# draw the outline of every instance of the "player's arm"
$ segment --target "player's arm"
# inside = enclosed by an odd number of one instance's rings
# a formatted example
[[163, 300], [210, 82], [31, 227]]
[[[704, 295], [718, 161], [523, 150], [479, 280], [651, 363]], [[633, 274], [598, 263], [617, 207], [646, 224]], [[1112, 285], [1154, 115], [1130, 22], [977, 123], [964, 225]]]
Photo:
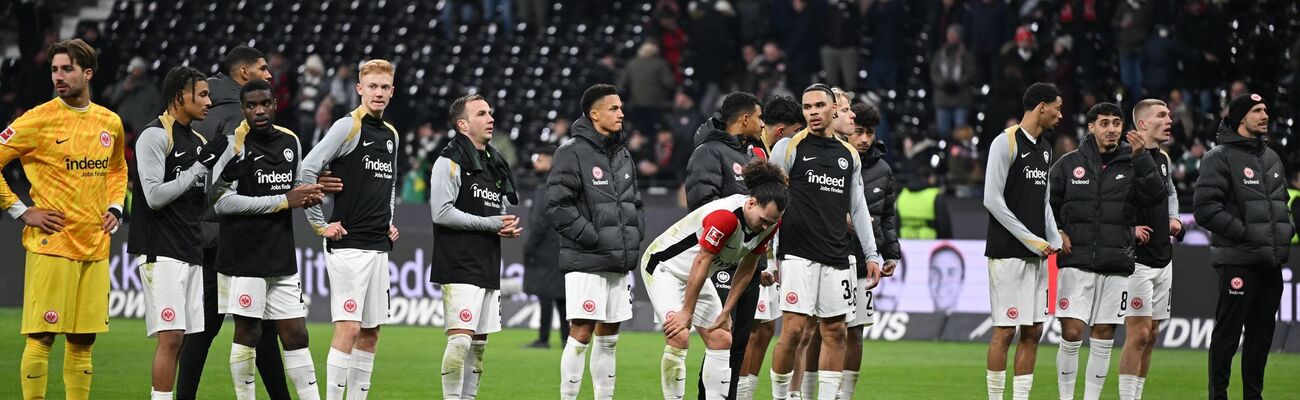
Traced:
[[[1068, 154], [1056, 162], [1049, 170], [1049, 208], [1053, 211], [1053, 215], [1059, 219], [1061, 216], [1061, 207], [1063, 204], [1065, 187], [1065, 165], [1072, 156]], [[1061, 221], [1057, 221], [1059, 226]]]
[[120, 119], [114, 118], [116, 125], [111, 128], [114, 134], [112, 153], [110, 157], [107, 173], [108, 194], [109, 204], [104, 217], [103, 230], [110, 233], [115, 231], [120, 222], [125, 203], [128, 175], [128, 168], [125, 158], [126, 137]]
[[135, 183], [141, 186], [147, 204], [152, 210], [157, 210], [167, 206], [204, 178], [208, 171], [202, 164], [196, 162], [193, 166], [183, 171], [171, 181], [164, 182], [166, 171], [166, 160], [168, 149], [166, 133], [163, 128], [151, 127], [145, 129], [136, 140], [135, 151], [137, 171], [140, 181]]
[[1168, 198], [1167, 188], [1154, 159], [1150, 152], [1142, 151], [1133, 158], [1135, 190], [1136, 204], [1141, 207], [1148, 207], [1166, 202]]
[[[395, 225], [393, 219], [395, 215], [396, 195], [396, 185], [399, 180], [399, 176], [394, 176], [391, 181], [389, 206], [390, 208], [390, 230], [389, 235], [391, 241], [396, 241], [399, 235], [398, 230]], [[394, 163], [398, 160], [402, 160], [402, 149], [397, 132], [389, 126], [393, 134], [394, 148]]]
[[235, 158], [233, 142], [231, 145], [218, 161], [211, 174], [216, 177], [210, 194], [215, 212], [220, 215], [249, 215], [270, 214], [289, 208], [288, 198], [286, 194], [263, 196], [245, 196], [237, 193], [237, 180], [228, 180], [229, 174], [226, 169], [232, 169], [245, 168], [242, 163], [251, 163], [246, 152]]
[[598, 241], [598, 234], [592, 223], [579, 212], [577, 205], [583, 189], [582, 177], [580, 167], [571, 147], [565, 146], [556, 151], [553, 158], [553, 170], [548, 174], [546, 192], [546, 214], [560, 235], [585, 247], [594, 247]]
[[[883, 262], [875, 240], [871, 217], [864, 193], [864, 184], [860, 173], [853, 173], [847, 193], [851, 198], [850, 216], [853, 227], [866, 258], [867, 278], [870, 282], [868, 288], [874, 287], [879, 281], [881, 272], [880, 267]], [[856, 152], [851, 152], [853, 161], [852, 171], [861, 171], [861, 162]]]
[[[1168, 205], [1168, 211], [1171, 229], [1170, 228], [1171, 235], [1181, 241], [1185, 232], [1182, 228], [1182, 224], [1179, 206], [1179, 201], [1177, 189], [1172, 180], [1172, 174], [1166, 173], [1164, 183], [1166, 189]], [[1167, 153], [1161, 151], [1160, 156], [1155, 158], [1158, 166], [1162, 166], [1168, 170], [1170, 161]]]
[[882, 235], [885, 243], [879, 244], [882, 258], [888, 261], [892, 260], [896, 261], [901, 259], [901, 249], [898, 236], [898, 229], [899, 223], [896, 205], [898, 193], [898, 186], [891, 170], [887, 178], [886, 189], [887, 192], [882, 207], [882, 212], [879, 219], [881, 221]]
[[[0, 170], [12, 161], [21, 157], [36, 149], [39, 139], [41, 122], [34, 112], [28, 112], [16, 119], [13, 123], [0, 133]], [[0, 174], [0, 205], [13, 219], [20, 219], [28, 210], [27, 206], [10, 187], [5, 180], [3, 174]]]
[[[359, 135], [348, 138], [352, 124], [350, 118], [344, 118], [335, 122], [320, 141], [302, 161], [301, 166], [300, 183], [316, 184], [320, 174], [329, 163], [350, 153], [355, 149], [359, 140]], [[329, 224], [324, 215], [320, 204], [304, 209], [307, 220], [317, 235], [324, 235]]]
[[687, 172], [685, 183], [688, 208], [692, 210], [720, 197], [723, 176], [720, 165], [716, 162], [718, 158], [716, 154], [698, 146], [690, 156], [687, 166]]
[[1203, 158], [1201, 165], [1201, 173], [1196, 182], [1194, 194], [1194, 213], [1197, 223], [1216, 235], [1221, 235], [1233, 241], [1240, 242], [1244, 240], [1246, 235], [1244, 223], [1240, 218], [1227, 211], [1227, 203], [1232, 189], [1231, 174], [1222, 153], [1212, 151]]
[[[1048, 240], [1037, 236], [1028, 230], [1023, 223], [1018, 220], [1008, 207], [1003, 194], [1013, 155], [1009, 147], [1009, 134], [1001, 134], [991, 143], [985, 182], [983, 204], [993, 217], [1000, 224], [1019, 240], [1027, 248], [1037, 254], [1045, 254], [1049, 246]], [[1054, 217], [1049, 214], [1047, 220], [1049, 225], [1048, 234], [1054, 236], [1056, 231]], [[1052, 213], [1049, 205], [1046, 212]]]
[[769, 156], [769, 160], [778, 166], [788, 175], [797, 156], [796, 150], [789, 147], [791, 142], [790, 138], [782, 138], [773, 146], [771, 155]]
[[434, 224], [448, 228], [459, 230], [473, 231], [496, 232], [505, 226], [501, 216], [493, 216], [489, 217], [473, 215], [455, 208], [454, 203], [459, 194], [461, 185], [460, 174], [460, 167], [446, 157], [439, 157], [435, 162], [430, 177], [430, 183], [429, 187], [431, 212]]

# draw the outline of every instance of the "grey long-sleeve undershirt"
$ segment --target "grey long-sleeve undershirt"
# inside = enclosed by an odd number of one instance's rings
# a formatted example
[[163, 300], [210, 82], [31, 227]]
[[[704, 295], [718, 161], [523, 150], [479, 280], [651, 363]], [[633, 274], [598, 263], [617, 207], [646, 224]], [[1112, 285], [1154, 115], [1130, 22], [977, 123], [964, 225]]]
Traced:
[[[225, 182], [220, 176], [226, 165], [234, 158], [234, 141], [231, 142], [213, 169], [212, 174], [214, 183], [211, 197], [214, 198], [214, 211], [220, 215], [248, 215], [271, 214], [288, 208], [287, 194], [265, 196], [245, 196], [237, 193], [237, 185], [233, 182]], [[301, 154], [301, 147], [295, 137], [295, 142], [297, 146], [297, 154]], [[299, 165], [298, 175], [301, 174], [301, 165]]]
[[[861, 171], [861, 161], [856, 151], [848, 151], [852, 155], [853, 163], [850, 170], [856, 172], [852, 174], [846, 194], [851, 197], [850, 217], [861, 246], [868, 262], [882, 263], [882, 258], [877, 250], [871, 218], [863, 189], [862, 175], [856, 171]], [[789, 137], [779, 141], [773, 148], [771, 154], [778, 158], [773, 160], [782, 170], [789, 174], [797, 155], [797, 149], [788, 149], [792, 141]]]
[[[470, 214], [455, 208], [455, 202], [460, 192], [461, 182], [459, 165], [445, 157], [438, 157], [434, 164], [430, 176], [429, 190], [430, 194], [430, 204], [433, 224], [458, 230], [496, 232], [504, 226], [501, 216], [478, 216]], [[503, 203], [508, 201], [503, 198]]]
[[200, 163], [196, 162], [172, 180], [164, 182], [166, 171], [166, 164], [167, 154], [170, 150], [166, 131], [159, 127], [149, 127], [144, 130], [137, 139], [135, 153], [137, 173], [139, 177], [137, 184], [141, 186], [146, 202], [151, 209], [156, 210], [165, 207], [185, 193], [198, 182], [203, 182], [209, 170]]
[[[1044, 203], [1047, 238], [1041, 238], [1031, 232], [1010, 210], [1003, 195], [1010, 166], [1014, 156], [1009, 150], [1008, 140], [1016, 140], [1004, 132], [996, 137], [990, 146], [984, 191], [983, 204], [993, 217], [1025, 246], [1036, 254], [1041, 254], [1046, 246], [1060, 248], [1062, 242], [1051, 206], [1049, 196], [1044, 196]], [[1049, 185], [1045, 193], [1051, 193]]]

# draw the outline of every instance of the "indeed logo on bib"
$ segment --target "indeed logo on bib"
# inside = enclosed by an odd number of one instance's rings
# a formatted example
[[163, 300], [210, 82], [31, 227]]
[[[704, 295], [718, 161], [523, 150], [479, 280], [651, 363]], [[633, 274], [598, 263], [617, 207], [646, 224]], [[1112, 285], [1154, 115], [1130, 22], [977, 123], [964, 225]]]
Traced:
[[806, 171], [807, 182], [811, 184], [821, 185], [820, 190], [837, 193], [843, 193], [846, 179], [842, 177], [837, 178], [822, 174], [816, 173], [811, 169]]
[[493, 190], [481, 187], [477, 182], [471, 185], [472, 195], [476, 198], [483, 199], [486, 205], [493, 208], [501, 208], [500, 203], [501, 194]]
[[362, 157], [364, 168], [370, 170], [375, 171], [374, 177], [384, 179], [392, 179], [393, 170], [392, 163], [376, 160], [372, 160], [368, 154]]
[[1028, 166], [1023, 169], [1025, 179], [1029, 180], [1033, 180], [1035, 185], [1046, 186], [1047, 172], [1044, 170]]
[[272, 185], [268, 190], [288, 190], [293, 178], [293, 173], [290, 171], [279, 173], [273, 171], [267, 172], [261, 169], [257, 169], [254, 174], [258, 183], [259, 184], [268, 185], [266, 184]]

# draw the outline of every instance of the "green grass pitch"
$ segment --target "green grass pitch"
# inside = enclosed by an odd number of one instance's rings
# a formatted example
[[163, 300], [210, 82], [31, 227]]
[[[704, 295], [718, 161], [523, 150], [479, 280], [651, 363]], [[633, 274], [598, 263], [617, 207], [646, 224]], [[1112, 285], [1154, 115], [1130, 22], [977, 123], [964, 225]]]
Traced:
[[[963, 399], [984, 398], [985, 344], [976, 343], [868, 341], [864, 348], [863, 377], [857, 387], [858, 398], [885, 399]], [[441, 397], [439, 366], [446, 340], [440, 328], [397, 326], [383, 328], [370, 399], [425, 399]], [[526, 349], [521, 347], [535, 338], [535, 331], [512, 329], [491, 336], [485, 359], [485, 368], [479, 399], [549, 399], [558, 397], [560, 339], [553, 333], [551, 350]], [[143, 320], [117, 319], [112, 322], [112, 331], [99, 337], [94, 351], [95, 376], [92, 399], [146, 399], [150, 389], [150, 364], [155, 342], [145, 337]], [[659, 334], [643, 332], [622, 333], [618, 350], [618, 377], [616, 399], [660, 399], [659, 362], [664, 344]], [[1145, 399], [1191, 399], [1206, 397], [1207, 352], [1157, 349], [1145, 392]], [[24, 339], [19, 333], [19, 309], [0, 309], [0, 356], [0, 399], [21, 399], [18, 367]], [[199, 394], [199, 399], [227, 399], [233, 397], [227, 363], [233, 322], [227, 321], [211, 350]], [[1267, 370], [1265, 398], [1300, 398], [1300, 355], [1273, 353]], [[1041, 399], [1056, 397], [1055, 363], [1056, 345], [1044, 345], [1040, 349], [1032, 398]], [[323, 383], [331, 328], [327, 323], [309, 324], [316, 373]], [[50, 362], [49, 399], [62, 399], [62, 338], [54, 348]], [[688, 376], [688, 398], [694, 398], [698, 370], [704, 346], [696, 339], [691, 346]], [[1117, 398], [1117, 375], [1120, 350], [1115, 349], [1103, 399]], [[755, 398], [770, 398], [770, 384], [764, 371]], [[1240, 397], [1240, 381], [1234, 370], [1231, 397]], [[588, 376], [580, 398], [589, 399], [592, 393]], [[1087, 349], [1080, 351], [1080, 372], [1086, 365]], [[1076, 397], [1082, 398], [1083, 381], [1077, 384]], [[259, 398], [266, 398], [259, 381]]]

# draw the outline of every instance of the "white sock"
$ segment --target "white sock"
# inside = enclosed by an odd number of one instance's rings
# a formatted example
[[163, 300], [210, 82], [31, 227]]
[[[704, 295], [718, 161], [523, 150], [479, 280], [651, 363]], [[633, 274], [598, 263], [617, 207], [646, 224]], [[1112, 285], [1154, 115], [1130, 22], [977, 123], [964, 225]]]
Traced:
[[1104, 387], [1110, 364], [1110, 357], [1113, 344], [1113, 340], [1094, 339], [1090, 339], [1090, 350], [1085, 381], [1085, 400], [1098, 400]]
[[474, 400], [476, 397], [483, 370], [483, 358], [487, 341], [485, 340], [475, 340], [471, 342], [470, 350], [467, 355], [464, 371], [464, 380], [461, 397], [462, 400]]
[[1025, 375], [1016, 375], [1013, 379], [1013, 400], [1028, 400], [1032, 388], [1033, 376], [1032, 374], [1027, 374]]
[[1135, 375], [1119, 374], [1119, 392], [1121, 400], [1136, 400], [1136, 388], [1138, 379]]
[[351, 355], [331, 347], [327, 356], [326, 400], [343, 400], [347, 383], [348, 371]]
[[371, 386], [371, 379], [374, 363], [374, 353], [369, 352], [357, 349], [353, 349], [350, 362], [348, 369], [348, 400], [366, 400]]
[[1144, 386], [1146, 378], [1144, 377], [1138, 377], [1135, 391], [1134, 396], [1135, 400], [1141, 400]]
[[579, 393], [585, 373], [586, 359], [586, 355], [589, 345], [581, 343], [570, 336], [567, 341], [562, 354], [560, 367], [561, 377], [560, 393], [563, 400], [571, 400], [576, 399]]
[[818, 371], [804, 371], [799, 392], [803, 399], [815, 399], [817, 396], [818, 375]]
[[593, 388], [596, 400], [605, 400], [612, 399], [615, 391], [616, 381], [616, 348], [619, 334], [603, 336], [594, 336], [595, 347], [592, 351], [590, 362], [591, 373], [593, 377]]
[[736, 400], [752, 400], [752, 388], [750, 385], [756, 376], [750, 375], [738, 376]]
[[747, 386], [746, 391], [748, 398], [744, 400], [752, 400], [757, 388], [759, 384], [759, 379], [757, 375], [749, 375], [748, 384], [748, 388]]
[[441, 379], [444, 399], [459, 400], [462, 393], [465, 362], [471, 343], [471, 336], [463, 334], [449, 336], [441, 365]]
[[789, 386], [793, 373], [780, 374], [771, 369], [769, 373], [772, 387], [772, 395], [774, 399], [786, 399], [789, 395]]
[[304, 348], [293, 350], [286, 350], [283, 354], [286, 373], [294, 386], [300, 400], [319, 400], [319, 391], [317, 385], [317, 378], [315, 375], [314, 364], [309, 349]]
[[859, 371], [845, 370], [842, 373], [842, 378], [843, 380], [840, 387], [840, 392], [839, 399], [848, 400], [852, 399], [855, 393], [855, 388], [859, 375]]
[[683, 399], [685, 394], [686, 365], [687, 349], [681, 349], [671, 346], [666, 345], [664, 351], [661, 361], [661, 387], [663, 395], [665, 399]]
[[230, 361], [230, 367], [236, 398], [240, 400], [254, 400], [256, 395], [255, 390], [256, 386], [255, 381], [256, 364], [255, 366], [256, 353], [254, 348], [242, 345], [237, 343], [233, 343], [231, 348]]
[[155, 390], [151, 390], [151, 400], [173, 400], [173, 392], [162, 392]]
[[1077, 378], [1078, 360], [1078, 352], [1081, 345], [1081, 341], [1068, 341], [1062, 340], [1059, 346], [1056, 361], [1058, 373], [1058, 385], [1059, 395], [1061, 400], [1072, 400], [1074, 395]]
[[820, 371], [818, 374], [818, 390], [817, 400], [834, 400], [839, 394], [842, 381], [842, 375], [841, 371]]
[[730, 362], [730, 349], [724, 349], [716, 350], [712, 349], [705, 350], [705, 355], [701, 380], [704, 379], [705, 399], [726, 399], [729, 393], [731, 375]]
[[1005, 371], [998, 371], [986, 370], [986, 385], [988, 397], [991, 400], [1000, 400], [1003, 398], [1005, 386]]

